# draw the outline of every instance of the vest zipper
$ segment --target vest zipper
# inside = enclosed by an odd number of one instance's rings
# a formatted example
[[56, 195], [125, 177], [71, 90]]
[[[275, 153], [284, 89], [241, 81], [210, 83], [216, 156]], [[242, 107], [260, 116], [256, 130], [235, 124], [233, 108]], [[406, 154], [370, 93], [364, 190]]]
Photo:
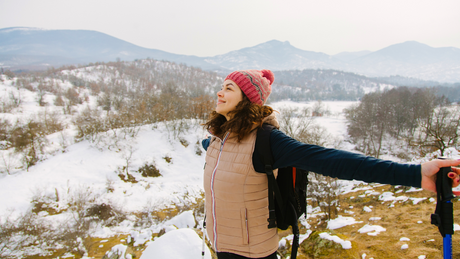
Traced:
[[245, 224], [242, 226], [243, 230], [243, 244], [245, 245], [249, 244], [249, 235], [248, 222], [247, 209], [245, 208], [240, 210], [242, 215], [241, 215], [244, 220], [245, 221], [241, 224]]
[[216, 213], [216, 206], [214, 188], [214, 180], [220, 160], [222, 153], [224, 145], [229, 136], [230, 132], [227, 132], [227, 133], [222, 141], [221, 139], [221, 145], [217, 161], [211, 177], [211, 184], [210, 188], [211, 192], [212, 206], [213, 227], [213, 244], [216, 251], [217, 252], [218, 251], [217, 246], [217, 234]]

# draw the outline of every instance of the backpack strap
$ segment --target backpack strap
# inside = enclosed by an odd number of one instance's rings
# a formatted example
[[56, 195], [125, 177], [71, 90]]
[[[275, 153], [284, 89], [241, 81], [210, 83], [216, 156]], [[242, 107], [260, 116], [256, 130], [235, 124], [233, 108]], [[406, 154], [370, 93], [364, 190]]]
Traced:
[[294, 214], [294, 219], [293, 219], [296, 224], [292, 224], [293, 240], [291, 249], [291, 253], [290, 258], [295, 259], [296, 259], [298, 249], [299, 245], [299, 239], [300, 233], [297, 221], [296, 209], [295, 209], [293, 204], [291, 203], [289, 203]]
[[264, 173], [266, 173], [268, 181], [268, 188], [269, 210], [269, 217], [267, 220], [269, 223], [268, 228], [273, 228], [277, 227], [276, 223], [275, 204], [275, 200], [277, 201], [279, 208], [283, 208], [282, 200], [274, 197], [281, 197], [281, 194], [273, 172], [273, 160], [270, 143], [270, 136], [271, 132], [275, 127], [268, 124], [264, 124], [258, 131], [255, 145], [255, 149], [264, 165]]

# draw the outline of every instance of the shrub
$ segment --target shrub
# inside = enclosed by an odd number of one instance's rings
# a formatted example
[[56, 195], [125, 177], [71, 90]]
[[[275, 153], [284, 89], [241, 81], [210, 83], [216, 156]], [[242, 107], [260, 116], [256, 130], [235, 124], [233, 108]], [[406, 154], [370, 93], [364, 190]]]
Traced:
[[95, 218], [96, 218], [103, 221], [103, 225], [108, 226], [113, 226], [117, 223], [119, 223], [125, 220], [126, 219], [126, 215], [120, 210], [110, 205], [110, 204], [103, 203], [101, 204], [96, 204], [92, 205], [89, 209], [87, 209], [86, 217]]
[[77, 129], [77, 133], [76, 138], [78, 140], [84, 138], [92, 142], [96, 142], [98, 138], [99, 133], [107, 131], [105, 123], [101, 116], [100, 112], [96, 109], [91, 109], [90, 107], [86, 107], [73, 121], [73, 122]]
[[107, 193], [112, 192], [116, 189], [114, 187], [113, 184], [114, 186], [114, 181], [112, 179], [108, 178], [106, 180], [106, 189]]
[[48, 249], [55, 245], [54, 237], [50, 230], [51, 230], [51, 226], [44, 221], [39, 219], [39, 217], [33, 212], [30, 211], [13, 220], [9, 218], [0, 221], [0, 258], [18, 258], [17, 254], [28, 254], [28, 252], [33, 251], [35, 247], [43, 251]]
[[64, 126], [57, 112], [48, 112], [46, 109], [45, 111], [38, 114], [38, 121], [42, 122], [44, 133], [46, 134], [50, 134], [64, 130]]
[[56, 97], [54, 102], [55, 106], [65, 106], [65, 102], [61, 94], [58, 94]]
[[4, 119], [0, 119], [0, 150], [8, 149], [11, 144], [10, 141], [11, 136], [11, 132], [13, 128], [13, 126], [8, 120]]
[[87, 209], [87, 213], [86, 216], [91, 217], [96, 217], [100, 219], [105, 221], [114, 216], [115, 216], [115, 214], [111, 206], [104, 203], [100, 204], [96, 204]]
[[197, 142], [195, 144], [195, 154], [199, 156], [203, 155], [201, 154], [203, 153], [201, 144], [199, 140], [197, 140]]
[[1, 98], [0, 112], [3, 113], [8, 113], [12, 111], [15, 108], [19, 107], [22, 101], [21, 102], [21, 97], [19, 91], [17, 95], [17, 96], [12, 92], [9, 93], [9, 98]]
[[179, 137], [179, 140], [181, 144], [185, 147], [188, 147], [189, 144], [187, 140], [181, 137]]
[[84, 241], [88, 238], [91, 232], [91, 224], [97, 220], [97, 217], [87, 217], [87, 211], [95, 200], [96, 196], [89, 187], [79, 186], [77, 188], [68, 190], [69, 195], [68, 200], [68, 210], [72, 215], [69, 221], [65, 222], [57, 228], [63, 231], [58, 234], [57, 240], [64, 246], [67, 251], [75, 252], [81, 256], [83, 256], [87, 251]]
[[64, 91], [64, 96], [66, 97], [70, 104], [71, 105], [82, 104], [83, 102], [83, 101], [80, 97], [78, 92], [73, 88], [68, 88], [68, 89], [65, 93]]
[[160, 172], [156, 167], [154, 163], [153, 164], [149, 164], [145, 163], [143, 166], [138, 169], [138, 172], [144, 177], [157, 177], [161, 176]]
[[15, 77], [15, 73], [9, 70], [7, 70], [2, 73], [5, 75], [6, 75], [7, 79], [10, 80], [14, 78]]
[[38, 215], [40, 212], [44, 211], [46, 212], [50, 215], [54, 215], [60, 213], [60, 210], [58, 202], [59, 202], [59, 195], [57, 190], [56, 188], [54, 194], [50, 193], [46, 194], [44, 190], [39, 188], [38, 188], [33, 191], [33, 195], [31, 203], [32, 203], [32, 212]]
[[137, 183], [138, 182], [135, 177], [127, 172], [125, 172], [124, 166], [123, 168], [119, 168], [119, 170], [118, 175], [121, 180], [125, 182]]
[[43, 149], [47, 141], [45, 137], [45, 128], [43, 123], [37, 122], [31, 119], [24, 125], [16, 125], [13, 130], [11, 134], [11, 143], [17, 153], [21, 153], [23, 156], [23, 163], [27, 170], [37, 162], [39, 161], [39, 156], [43, 153]]
[[309, 173], [309, 182], [307, 190], [308, 192], [307, 197], [310, 198], [313, 203], [313, 206], [319, 206], [324, 213], [327, 220], [334, 218], [338, 213], [338, 208], [340, 205], [340, 185], [336, 178], [332, 178], [327, 176], [319, 175], [321, 174]]
[[166, 155], [167, 156], [163, 157], [163, 160], [164, 158], [167, 163], [172, 163], [172, 158], [170, 156]]

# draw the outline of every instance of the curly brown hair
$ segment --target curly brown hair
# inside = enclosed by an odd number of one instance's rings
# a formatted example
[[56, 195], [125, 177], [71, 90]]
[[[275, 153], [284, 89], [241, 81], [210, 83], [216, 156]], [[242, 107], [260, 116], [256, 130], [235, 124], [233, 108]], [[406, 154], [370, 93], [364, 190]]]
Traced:
[[220, 114], [215, 111], [211, 112], [208, 121], [203, 126], [214, 135], [222, 138], [226, 132], [230, 131], [236, 135], [238, 139], [238, 142], [245, 138], [252, 130], [260, 128], [263, 123], [263, 119], [273, 113], [273, 109], [268, 106], [264, 106], [250, 102], [250, 101], [243, 93], [243, 100], [238, 103], [234, 110], [228, 113], [228, 114], [231, 119], [227, 121], [226, 117]]

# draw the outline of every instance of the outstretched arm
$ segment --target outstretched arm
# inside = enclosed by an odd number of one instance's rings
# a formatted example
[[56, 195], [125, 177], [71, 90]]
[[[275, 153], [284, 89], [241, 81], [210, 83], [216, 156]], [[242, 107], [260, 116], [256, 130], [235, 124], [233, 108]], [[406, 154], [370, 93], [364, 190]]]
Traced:
[[[421, 164], [422, 183], [421, 184], [422, 188], [429, 191], [436, 192], [436, 174], [439, 170], [439, 169], [443, 167], [447, 167], [451, 166], [452, 167], [453, 173], [449, 173], [449, 178], [453, 179], [453, 187], [457, 187], [460, 183], [460, 168], [456, 168], [452, 166], [456, 166], [460, 165], [460, 160], [433, 160]], [[460, 192], [454, 191], [453, 193], [456, 195], [460, 195]]]

